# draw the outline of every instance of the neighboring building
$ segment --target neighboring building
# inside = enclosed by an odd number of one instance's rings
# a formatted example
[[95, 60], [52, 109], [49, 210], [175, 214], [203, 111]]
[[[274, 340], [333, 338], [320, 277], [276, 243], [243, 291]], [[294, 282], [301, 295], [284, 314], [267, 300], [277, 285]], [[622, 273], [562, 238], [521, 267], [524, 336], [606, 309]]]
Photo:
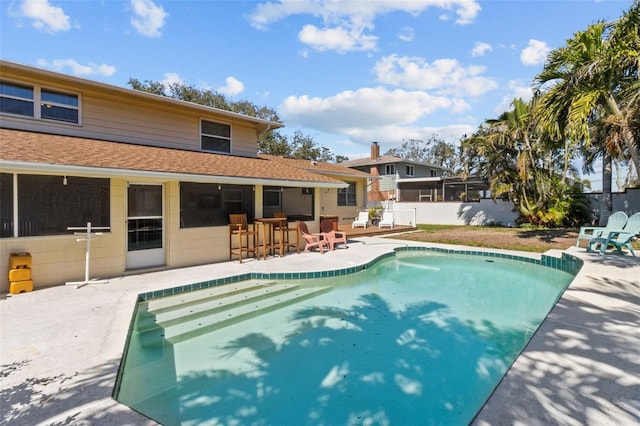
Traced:
[[278, 123], [146, 93], [104, 84], [5, 61], [0, 61], [0, 258], [0, 292], [8, 289], [8, 258], [12, 252], [30, 252], [33, 260], [32, 276], [36, 288], [84, 278], [85, 247], [67, 228], [91, 225], [110, 229], [92, 242], [91, 277], [111, 277], [134, 271], [156, 268], [175, 268], [229, 260], [228, 214], [243, 212], [251, 219], [270, 216], [275, 211], [285, 211], [289, 217], [317, 223], [321, 215], [353, 216], [364, 203], [367, 174], [321, 163], [317, 165], [257, 154], [258, 134], [283, 126]]
[[383, 202], [390, 200], [395, 200], [400, 201], [400, 191], [399, 182], [404, 179], [419, 179], [428, 178], [434, 180], [440, 180], [446, 169], [421, 162], [408, 160], [388, 155], [380, 155], [380, 145], [376, 142], [371, 143], [371, 150], [370, 157], [341, 163], [342, 166], [369, 173], [373, 176], [369, 182], [368, 197], [369, 203]]
[[485, 181], [472, 177], [466, 179], [445, 176], [448, 170], [442, 167], [386, 155], [380, 155], [378, 142], [372, 142], [370, 157], [341, 163], [342, 166], [368, 172], [373, 176], [369, 181], [368, 198], [369, 204], [382, 203], [391, 200], [398, 202], [408, 202], [477, 201], [488, 196], [488, 185]]

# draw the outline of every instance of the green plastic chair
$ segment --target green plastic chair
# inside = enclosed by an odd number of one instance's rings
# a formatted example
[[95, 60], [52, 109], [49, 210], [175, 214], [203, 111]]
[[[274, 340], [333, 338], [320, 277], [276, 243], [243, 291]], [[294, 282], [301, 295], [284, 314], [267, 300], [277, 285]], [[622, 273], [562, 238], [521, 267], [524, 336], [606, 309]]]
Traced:
[[612, 214], [608, 219], [608, 221], [605, 227], [581, 227], [580, 229], [578, 238], [575, 246], [579, 248], [580, 240], [583, 239], [590, 241], [595, 238], [606, 236], [611, 231], [622, 231], [628, 219], [627, 213], [619, 211]]
[[622, 231], [612, 231], [595, 238], [593, 238], [589, 241], [587, 250], [592, 251], [594, 246], [600, 244], [599, 253], [600, 255], [604, 255], [606, 250], [609, 245], [613, 245], [619, 253], [622, 253], [622, 247], [626, 247], [635, 258], [636, 256], [634, 250], [631, 244], [632, 239], [638, 235], [640, 235], [640, 212], [629, 217]]

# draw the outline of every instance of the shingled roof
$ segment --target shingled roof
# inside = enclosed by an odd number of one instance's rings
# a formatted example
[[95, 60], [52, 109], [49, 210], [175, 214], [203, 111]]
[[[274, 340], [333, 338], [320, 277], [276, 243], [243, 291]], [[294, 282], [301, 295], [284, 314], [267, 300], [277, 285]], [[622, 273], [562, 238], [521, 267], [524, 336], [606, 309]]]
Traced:
[[264, 154], [259, 154], [259, 157], [268, 160], [276, 162], [280, 162], [286, 165], [314, 173], [318, 173], [328, 175], [337, 175], [345, 177], [349, 177], [368, 178], [373, 176], [368, 173], [344, 167], [341, 163], [336, 164], [327, 162], [313, 161], [302, 159], [297, 159]]
[[[324, 173], [315, 173], [284, 161], [278, 161], [280, 157], [268, 156], [253, 158], [131, 144], [8, 129], [0, 129], [0, 166], [6, 169], [65, 172], [83, 173], [112, 176], [143, 175], [185, 180], [190, 179], [197, 181], [214, 181], [223, 183], [252, 184], [259, 183], [279, 185], [290, 185], [306, 187], [342, 187], [346, 185], [343, 181], [328, 176]], [[343, 174], [345, 168], [339, 167]]]

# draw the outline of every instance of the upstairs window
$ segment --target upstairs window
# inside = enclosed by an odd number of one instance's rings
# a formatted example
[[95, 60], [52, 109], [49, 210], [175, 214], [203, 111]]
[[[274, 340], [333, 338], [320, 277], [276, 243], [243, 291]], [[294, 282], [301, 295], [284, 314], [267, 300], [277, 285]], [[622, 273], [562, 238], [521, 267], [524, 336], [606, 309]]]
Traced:
[[394, 164], [387, 164], [385, 167], [385, 174], [388, 175], [393, 175], [396, 173]]
[[203, 120], [201, 121], [201, 146], [202, 150], [207, 151], [226, 153], [231, 153], [231, 125]]
[[433, 177], [437, 177], [437, 170], [431, 169], [430, 172], [430, 176]]
[[32, 117], [34, 116], [34, 91], [32, 87], [4, 82], [0, 82], [0, 112], [7, 114], [11, 114]]
[[[78, 95], [74, 94], [65, 93], [35, 86], [24, 85], [10, 82], [2, 81], [0, 84], [0, 113], [75, 124], [79, 124], [79, 99]], [[35, 107], [39, 104], [40, 108]]]
[[78, 96], [42, 89], [41, 92], [41, 118], [46, 119], [71, 123], [79, 123], [79, 111]]
[[407, 165], [406, 168], [406, 175], [409, 176], [414, 176], [414, 166], [412, 165]]

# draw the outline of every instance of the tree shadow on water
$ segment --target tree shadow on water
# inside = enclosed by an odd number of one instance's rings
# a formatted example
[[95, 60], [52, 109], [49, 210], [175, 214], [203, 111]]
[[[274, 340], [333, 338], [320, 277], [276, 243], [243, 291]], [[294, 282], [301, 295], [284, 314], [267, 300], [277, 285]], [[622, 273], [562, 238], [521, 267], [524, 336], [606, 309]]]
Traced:
[[[226, 349], [230, 358], [247, 349], [255, 355], [255, 367], [245, 374], [219, 370], [196, 373], [181, 378], [181, 420], [193, 425], [216, 419], [222, 424], [271, 424], [275, 425], [334, 424], [464, 424], [471, 420], [510, 363], [512, 354], [504, 355], [502, 346], [510, 346], [514, 340], [522, 339], [522, 333], [510, 330], [497, 330], [488, 324], [475, 328], [452, 317], [446, 305], [428, 302], [408, 306], [402, 311], [394, 310], [382, 297], [373, 294], [361, 297], [359, 305], [349, 308], [308, 308], [297, 311], [291, 320], [300, 324], [281, 346], [264, 334], [252, 333], [234, 340]], [[498, 333], [503, 337], [493, 344], [486, 335]]]

